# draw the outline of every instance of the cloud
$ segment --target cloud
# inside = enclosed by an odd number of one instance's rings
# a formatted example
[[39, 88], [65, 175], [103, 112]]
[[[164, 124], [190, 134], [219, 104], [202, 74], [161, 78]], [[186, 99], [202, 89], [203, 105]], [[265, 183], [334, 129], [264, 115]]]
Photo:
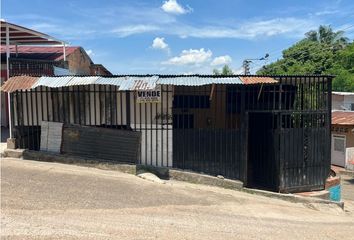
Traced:
[[179, 15], [181, 14], [185, 14], [191, 12], [193, 9], [188, 6], [185, 8], [178, 3], [177, 0], [166, 0], [161, 7], [163, 11], [167, 12], [168, 13]]
[[340, 12], [339, 10], [325, 10], [323, 11], [319, 11], [314, 13], [314, 15], [318, 16], [329, 15], [336, 14]]
[[156, 31], [160, 29], [158, 26], [154, 25], [149, 25], [140, 24], [136, 25], [130, 25], [117, 28], [116, 28], [110, 32], [117, 34], [120, 37], [126, 37], [131, 35], [144, 33]]
[[186, 26], [180, 27], [174, 31], [181, 37], [184, 38], [188, 37], [205, 38], [227, 38], [250, 39], [254, 39], [258, 37], [269, 37], [277, 35], [286, 35], [297, 37], [303, 35], [305, 31], [309, 29], [315, 28], [319, 25], [310, 20], [291, 18], [275, 18], [275, 19], [256, 21], [249, 21], [239, 25], [235, 27], [211, 26], [198, 27]]
[[160, 37], [156, 37], [153, 41], [152, 46], [150, 46], [154, 49], [159, 49], [169, 51], [169, 47], [167, 43], [166, 43], [164, 38]]
[[228, 55], [224, 55], [224, 56], [215, 57], [211, 63], [210, 65], [213, 66], [223, 65], [228, 64], [232, 62], [232, 58]]
[[94, 56], [95, 55], [92, 49], [88, 49], [87, 51], [86, 49], [86, 53], [90, 56]]
[[200, 48], [202, 49], [195, 49], [183, 50], [180, 55], [172, 58], [162, 63], [164, 64], [171, 65], [195, 65], [204, 63], [208, 61], [209, 61], [212, 56], [212, 52], [209, 50], [205, 51], [204, 48]]

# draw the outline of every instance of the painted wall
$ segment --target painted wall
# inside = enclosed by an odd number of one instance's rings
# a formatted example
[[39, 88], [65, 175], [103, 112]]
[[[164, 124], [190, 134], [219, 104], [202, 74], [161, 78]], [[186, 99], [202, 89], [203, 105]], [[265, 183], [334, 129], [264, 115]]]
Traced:
[[354, 96], [350, 95], [342, 95], [332, 94], [332, 110], [351, 110], [351, 104], [354, 104]]

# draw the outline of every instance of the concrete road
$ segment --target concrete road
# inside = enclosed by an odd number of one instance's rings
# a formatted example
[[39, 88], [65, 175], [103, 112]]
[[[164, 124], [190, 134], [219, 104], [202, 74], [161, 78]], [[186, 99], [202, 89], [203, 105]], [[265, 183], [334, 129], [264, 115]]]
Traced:
[[337, 207], [319, 204], [297, 204], [236, 191], [173, 181], [162, 184], [147, 181], [132, 175], [111, 171], [60, 164], [11, 159], [1, 159], [1, 239], [297, 239], [341, 239], [353, 239], [354, 227], [354, 212], [344, 211]]
[[342, 174], [341, 177], [342, 199], [345, 201], [350, 201], [354, 203], [354, 177], [348, 175]]

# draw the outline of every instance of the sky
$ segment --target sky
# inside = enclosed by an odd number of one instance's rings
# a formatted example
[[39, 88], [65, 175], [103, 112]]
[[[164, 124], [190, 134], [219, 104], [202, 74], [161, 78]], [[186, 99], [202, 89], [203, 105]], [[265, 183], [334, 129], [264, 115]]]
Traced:
[[224, 64], [228, 64], [235, 73], [242, 73], [242, 63], [244, 59], [255, 59], [263, 57], [267, 52], [270, 56], [267, 61], [255, 61], [250, 65], [253, 73], [264, 64], [275, 61], [281, 57], [281, 51], [303, 38], [305, 33], [310, 30], [317, 29], [319, 25], [330, 25], [336, 30], [346, 29], [349, 38], [354, 40], [354, 1], [350, 0], [215, 0], [63, 0], [33, 0], [29, 1], [19, 0], [2, 0], [1, 18], [13, 23], [37, 30], [51, 35], [67, 42], [73, 46], [82, 46], [87, 52], [95, 63], [101, 63], [114, 74], [190, 74], [194, 73], [211, 74], [214, 69], [220, 69]]

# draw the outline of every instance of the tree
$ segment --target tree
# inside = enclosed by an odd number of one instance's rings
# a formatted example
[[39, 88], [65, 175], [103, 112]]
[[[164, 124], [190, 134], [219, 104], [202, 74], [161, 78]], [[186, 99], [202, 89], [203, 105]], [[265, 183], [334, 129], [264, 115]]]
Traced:
[[320, 26], [318, 31], [311, 31], [306, 33], [306, 37], [287, 49], [283, 50], [282, 54], [283, 58], [265, 66], [260, 69], [257, 74], [267, 75], [288, 74], [327, 74], [336, 76], [333, 82], [332, 89], [336, 91], [350, 91], [354, 92], [354, 43], [349, 43], [348, 39], [344, 37], [344, 33], [340, 31], [338, 32], [333, 32], [329, 26]]
[[228, 65], [224, 65], [222, 69], [221, 68], [221, 73], [218, 69], [214, 69], [213, 72], [214, 75], [233, 75], [233, 71], [232, 70]]
[[311, 41], [316, 42], [330, 46], [341, 49], [345, 48], [345, 47], [348, 43], [349, 39], [345, 37], [344, 36], [344, 31], [340, 31], [334, 32], [330, 26], [325, 26], [321, 25], [318, 30], [319, 31], [312, 30], [310, 31], [305, 34], [306, 38], [307, 39]]

